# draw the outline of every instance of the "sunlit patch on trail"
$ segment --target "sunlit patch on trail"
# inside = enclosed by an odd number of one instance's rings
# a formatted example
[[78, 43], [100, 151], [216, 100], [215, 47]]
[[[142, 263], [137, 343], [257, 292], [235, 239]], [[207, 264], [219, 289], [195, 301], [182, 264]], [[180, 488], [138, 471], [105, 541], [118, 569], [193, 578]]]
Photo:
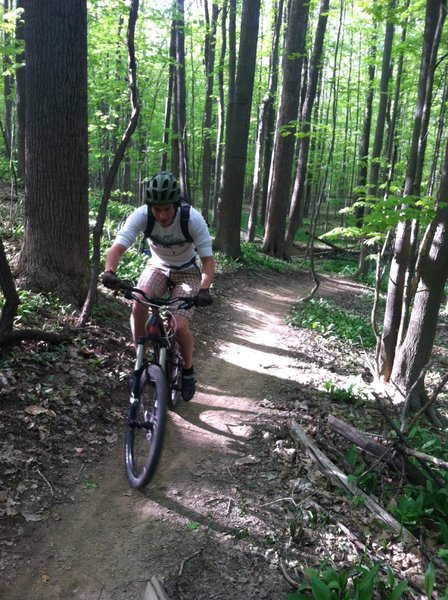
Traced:
[[284, 355], [280, 354], [278, 349], [267, 346], [260, 345], [260, 349], [257, 349], [252, 346], [249, 351], [244, 345], [230, 342], [221, 344], [219, 350], [219, 358], [229, 363], [247, 370], [259, 373], [269, 374], [270, 369], [282, 369], [282, 378], [292, 379], [297, 377], [297, 371], [292, 358], [288, 354]]

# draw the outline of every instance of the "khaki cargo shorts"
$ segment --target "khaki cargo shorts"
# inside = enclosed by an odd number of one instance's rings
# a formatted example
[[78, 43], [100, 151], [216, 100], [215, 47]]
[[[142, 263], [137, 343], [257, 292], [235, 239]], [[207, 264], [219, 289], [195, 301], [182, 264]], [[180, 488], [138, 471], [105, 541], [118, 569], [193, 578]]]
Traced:
[[[169, 267], [158, 267], [148, 264], [140, 276], [137, 287], [142, 288], [149, 288], [153, 297], [163, 297], [169, 289], [171, 298], [185, 296], [189, 297], [196, 296], [200, 288], [201, 280], [201, 274], [200, 269], [196, 266], [183, 270], [170, 269]], [[193, 316], [194, 308], [188, 310], [176, 308], [174, 304], [169, 310], [175, 314], [184, 316], [189, 319]]]

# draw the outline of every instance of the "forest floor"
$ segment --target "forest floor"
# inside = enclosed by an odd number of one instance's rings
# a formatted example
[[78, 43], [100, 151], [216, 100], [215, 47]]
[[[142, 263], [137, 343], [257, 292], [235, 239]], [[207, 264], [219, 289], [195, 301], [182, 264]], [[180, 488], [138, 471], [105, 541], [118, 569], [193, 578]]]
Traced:
[[[369, 353], [306, 330], [289, 327], [284, 320], [297, 298], [306, 295], [313, 285], [308, 274], [288, 275], [239, 272], [216, 278], [213, 307], [195, 313], [197, 395], [170, 415], [164, 450], [157, 474], [144, 492], [130, 490], [123, 469], [123, 424], [127, 401], [127, 380], [133, 357], [128, 326], [128, 305], [103, 293], [94, 319], [76, 342], [52, 349], [43, 344], [27, 343], [2, 358], [0, 395], [0, 598], [7, 600], [141, 600], [149, 579], [159, 577], [170, 600], [252, 599], [285, 600], [303, 578], [304, 568], [321, 566], [325, 560], [338, 571], [371, 558], [391, 567], [398, 581], [407, 578], [410, 588], [407, 598], [423, 598], [423, 576], [428, 564], [418, 544], [410, 548], [374, 520], [364, 505], [335, 488], [306, 452], [297, 448], [290, 436], [291, 421], [297, 421], [325, 454], [344, 465], [343, 455], [349, 446], [327, 427], [328, 414], [338, 416], [365, 430], [384, 431], [387, 427], [368, 393], [352, 403], [328, 394], [324, 383], [331, 382], [339, 389], [369, 388]], [[317, 294], [331, 297], [339, 306], [369, 312], [364, 287], [343, 279], [325, 278]]]

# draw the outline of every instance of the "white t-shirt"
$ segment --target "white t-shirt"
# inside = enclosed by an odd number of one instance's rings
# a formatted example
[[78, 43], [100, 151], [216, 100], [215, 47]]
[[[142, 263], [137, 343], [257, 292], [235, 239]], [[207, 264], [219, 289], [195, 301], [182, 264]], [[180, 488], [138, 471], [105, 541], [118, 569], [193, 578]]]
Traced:
[[[173, 223], [168, 227], [163, 227], [156, 221], [152, 230], [151, 236], [148, 240], [151, 253], [151, 263], [157, 266], [165, 266], [180, 267], [190, 265], [197, 253], [201, 257], [212, 256], [212, 243], [207, 224], [201, 214], [191, 206], [189, 215], [188, 230], [194, 242], [187, 241], [182, 233], [180, 221], [180, 209], [177, 210]], [[142, 205], [130, 214], [124, 225], [117, 235], [115, 242], [129, 248], [136, 240], [139, 235], [145, 231], [147, 223], [148, 205]]]

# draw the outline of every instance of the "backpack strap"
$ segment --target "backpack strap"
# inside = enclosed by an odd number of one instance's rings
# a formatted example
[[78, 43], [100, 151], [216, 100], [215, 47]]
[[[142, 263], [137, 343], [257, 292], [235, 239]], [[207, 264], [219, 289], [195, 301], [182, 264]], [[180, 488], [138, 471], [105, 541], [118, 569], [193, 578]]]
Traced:
[[182, 233], [186, 241], [193, 242], [193, 239], [189, 231], [190, 208], [192, 207], [186, 201], [181, 201], [180, 210], [180, 224]]

